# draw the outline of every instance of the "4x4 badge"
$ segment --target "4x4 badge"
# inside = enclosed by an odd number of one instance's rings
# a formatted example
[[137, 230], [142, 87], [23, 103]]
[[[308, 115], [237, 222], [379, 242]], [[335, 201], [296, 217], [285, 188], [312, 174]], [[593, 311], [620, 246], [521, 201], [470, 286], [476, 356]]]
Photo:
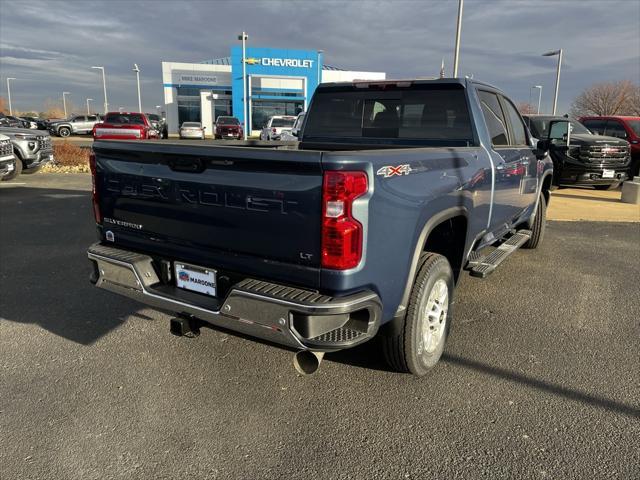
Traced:
[[402, 164], [404, 165], [392, 166], [386, 166], [382, 167], [377, 171], [377, 175], [383, 176], [384, 178], [388, 178], [396, 175], [400, 176], [401, 175], [409, 175], [412, 171], [412, 170], [409, 164]]

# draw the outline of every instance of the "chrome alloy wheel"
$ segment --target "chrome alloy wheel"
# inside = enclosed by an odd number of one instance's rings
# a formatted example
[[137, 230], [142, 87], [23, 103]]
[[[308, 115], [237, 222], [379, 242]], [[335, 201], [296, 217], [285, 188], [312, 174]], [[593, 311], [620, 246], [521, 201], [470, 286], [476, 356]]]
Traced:
[[424, 310], [423, 317], [421, 323], [420, 336], [418, 346], [418, 354], [433, 354], [436, 350], [445, 334], [446, 328], [448, 305], [448, 287], [445, 279], [439, 279], [434, 284], [428, 296]]

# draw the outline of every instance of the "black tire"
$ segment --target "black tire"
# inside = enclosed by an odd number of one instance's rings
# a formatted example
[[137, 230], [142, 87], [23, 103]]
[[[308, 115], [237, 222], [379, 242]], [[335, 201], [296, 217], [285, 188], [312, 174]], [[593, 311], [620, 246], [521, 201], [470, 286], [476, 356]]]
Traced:
[[41, 165], [34, 168], [28, 169], [23, 169], [22, 172], [24, 174], [34, 174], [38, 172], [42, 167], [42, 165]]
[[10, 181], [17, 177], [21, 174], [23, 170], [23, 166], [22, 161], [18, 158], [16, 157], [14, 170], [9, 174], [5, 176], [3, 176], [1, 180], [4, 181]]
[[57, 132], [59, 136], [65, 138], [70, 136], [71, 134], [71, 129], [68, 127], [60, 127]]
[[543, 239], [546, 226], [546, 197], [541, 193], [536, 212], [535, 217], [532, 223], [528, 225], [528, 226], [532, 233], [528, 241], [524, 244], [522, 248], [529, 249], [535, 249]]
[[[393, 332], [381, 337], [385, 359], [392, 368], [400, 372], [409, 372], [417, 376], [424, 376], [436, 365], [443, 352], [450, 329], [451, 315], [451, 303], [454, 286], [453, 272], [449, 263], [445, 257], [435, 253], [425, 252], [420, 256], [417, 272], [410, 296], [407, 311], [405, 317], [394, 321], [399, 323], [393, 326]], [[439, 321], [434, 322], [440, 333], [437, 341], [434, 345], [431, 352], [423, 351], [424, 346], [422, 337], [424, 314], [429, 296], [437, 283], [442, 287], [441, 279], [447, 289], [447, 298], [443, 316], [439, 315]]]

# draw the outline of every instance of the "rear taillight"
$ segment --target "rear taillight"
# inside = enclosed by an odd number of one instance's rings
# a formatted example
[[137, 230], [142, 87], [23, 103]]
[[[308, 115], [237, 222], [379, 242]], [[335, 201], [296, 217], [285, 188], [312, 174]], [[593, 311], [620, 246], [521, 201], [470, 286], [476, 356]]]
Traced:
[[329, 171], [324, 173], [323, 183], [322, 230], [322, 267], [331, 269], [344, 270], [356, 267], [362, 258], [363, 228], [362, 224], [353, 217], [353, 201], [367, 192], [368, 186], [367, 173], [358, 171]]
[[96, 175], [96, 160], [95, 153], [91, 152], [89, 159], [90, 169], [92, 177], [92, 199], [94, 216], [96, 223], [101, 224], [102, 222], [102, 217], [99, 205], [98, 196], [98, 191]]

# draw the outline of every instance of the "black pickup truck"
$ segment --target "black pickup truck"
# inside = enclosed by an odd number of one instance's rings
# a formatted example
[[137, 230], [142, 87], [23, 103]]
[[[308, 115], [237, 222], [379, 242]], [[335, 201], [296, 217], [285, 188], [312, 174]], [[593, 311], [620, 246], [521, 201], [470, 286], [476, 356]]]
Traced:
[[[630, 170], [631, 165], [630, 145], [626, 140], [607, 136], [595, 135], [575, 119], [569, 119], [565, 117], [545, 115], [525, 115], [524, 119], [534, 137], [550, 139], [549, 149], [554, 168], [553, 184], [557, 186], [592, 186], [598, 190], [616, 189], [623, 181], [631, 178]], [[556, 122], [553, 129], [549, 128], [551, 121], [565, 120], [569, 123]]]
[[545, 139], [535, 144], [513, 103], [496, 88], [469, 78], [324, 84], [315, 91], [296, 145], [275, 142], [221, 146], [191, 142], [95, 141], [91, 159], [94, 211], [99, 241], [87, 250], [93, 266], [92, 281], [98, 287], [174, 313], [172, 332], [180, 334], [196, 331], [204, 322], [299, 350], [293, 362], [300, 373], [314, 372], [324, 353], [352, 347], [379, 335], [389, 364], [400, 371], [423, 375], [440, 359], [449, 330], [456, 283], [466, 269], [474, 276], [485, 277], [519, 247], [536, 248], [543, 236], [553, 169]]

